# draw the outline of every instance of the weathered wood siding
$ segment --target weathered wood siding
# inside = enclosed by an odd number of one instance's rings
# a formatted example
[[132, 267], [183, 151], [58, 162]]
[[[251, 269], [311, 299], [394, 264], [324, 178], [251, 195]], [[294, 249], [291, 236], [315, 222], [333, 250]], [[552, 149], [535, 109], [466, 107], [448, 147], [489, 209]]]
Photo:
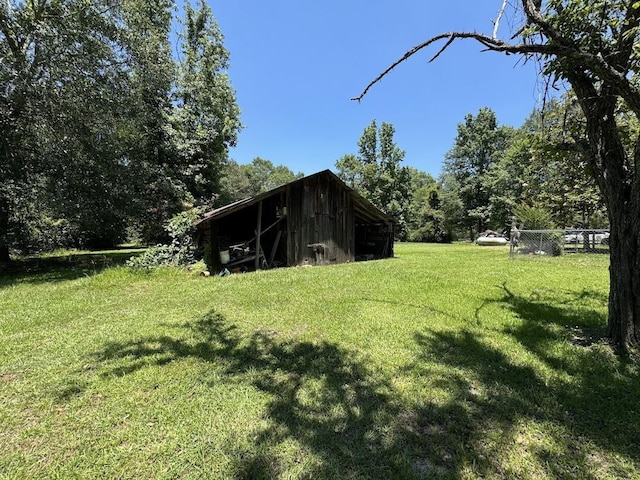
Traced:
[[317, 175], [290, 185], [287, 190], [288, 242], [287, 241], [289, 265], [322, 265], [354, 261], [355, 233], [353, 198], [345, 188], [328, 176]]
[[328, 169], [248, 199], [240, 200], [210, 212], [198, 225], [199, 245], [203, 246], [212, 272], [224, 268], [219, 259], [220, 251], [229, 252], [230, 260], [226, 267], [234, 271], [245, 271], [257, 268], [271, 268], [283, 266], [312, 265], [325, 265], [393, 256], [393, 228], [392, 219], [356, 193]]

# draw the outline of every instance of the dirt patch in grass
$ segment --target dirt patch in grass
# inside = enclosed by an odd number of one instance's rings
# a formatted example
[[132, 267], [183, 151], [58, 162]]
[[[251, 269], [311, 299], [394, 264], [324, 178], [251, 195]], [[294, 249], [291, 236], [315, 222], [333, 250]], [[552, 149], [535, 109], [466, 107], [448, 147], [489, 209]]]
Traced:
[[9, 382], [17, 380], [20, 376], [16, 373], [2, 373], [4, 374], [0, 374], [0, 381], [3, 382]]

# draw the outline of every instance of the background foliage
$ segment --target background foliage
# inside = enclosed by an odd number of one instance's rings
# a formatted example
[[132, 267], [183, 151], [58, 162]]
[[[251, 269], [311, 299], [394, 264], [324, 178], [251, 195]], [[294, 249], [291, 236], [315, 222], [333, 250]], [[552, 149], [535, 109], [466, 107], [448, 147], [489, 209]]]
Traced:
[[127, 226], [134, 226], [146, 242], [165, 238], [161, 224], [186, 207], [211, 205], [219, 191], [220, 179], [229, 147], [235, 143], [240, 124], [235, 95], [226, 73], [229, 55], [223, 45], [223, 37], [206, 2], [200, 1], [195, 10], [187, 1], [178, 42], [179, 56], [173, 59], [170, 38], [175, 6], [173, 1], [126, 0], [66, 1], [41, 0], [32, 2], [8, 1], [0, 5], [0, 119], [0, 260], [6, 260], [10, 248], [23, 253], [63, 246], [107, 247], [124, 240]]
[[[188, 1], [183, 10], [176, 46], [171, 43], [176, 6], [173, 0], [81, 1], [40, 0], [33, 2], [3, 2], [0, 6], [0, 110], [0, 261], [8, 259], [9, 252], [28, 253], [64, 247], [103, 248], [134, 238], [146, 243], [171, 242], [164, 225], [176, 214], [194, 207], [204, 210], [263, 192], [303, 176], [257, 156], [250, 165], [241, 165], [228, 158], [228, 148], [235, 145], [241, 125], [240, 113], [227, 71], [230, 54], [224, 47], [224, 38], [207, 3], [201, 0], [194, 8]], [[484, 229], [507, 230], [517, 206], [537, 207], [550, 212], [552, 223], [561, 227], [607, 227], [605, 207], [591, 174], [585, 148], [586, 122], [571, 91], [563, 97], [548, 101], [543, 112], [535, 111], [521, 127], [503, 126], [489, 107], [463, 118], [438, 180], [412, 167], [403, 166], [404, 152], [394, 141], [395, 128], [390, 123], [371, 121], [357, 141], [358, 154], [346, 154], [335, 163], [338, 174], [346, 183], [396, 219], [399, 240], [445, 242], [453, 238], [473, 238]], [[621, 105], [618, 121], [627, 150], [632, 150], [639, 126]]]
[[[589, 169], [586, 154], [579, 146], [585, 141], [585, 121], [570, 91], [564, 96], [549, 101], [543, 111], [535, 110], [519, 128], [500, 125], [491, 108], [481, 108], [476, 115], [468, 114], [458, 126], [458, 134], [444, 160], [442, 171], [438, 179], [413, 167], [400, 166], [404, 153], [393, 141], [394, 128], [385, 122], [379, 129], [375, 121], [365, 128], [358, 144], [359, 154], [346, 154], [335, 163], [340, 178], [384, 211], [394, 216], [398, 225], [398, 239], [421, 242], [445, 242], [459, 238], [473, 238], [487, 229], [503, 232], [510, 230], [514, 215], [523, 228], [534, 228], [529, 213], [544, 212], [547, 227], [606, 228], [608, 224], [605, 205]], [[637, 129], [629, 116], [621, 113], [627, 124], [627, 144], [632, 145], [632, 136]]]

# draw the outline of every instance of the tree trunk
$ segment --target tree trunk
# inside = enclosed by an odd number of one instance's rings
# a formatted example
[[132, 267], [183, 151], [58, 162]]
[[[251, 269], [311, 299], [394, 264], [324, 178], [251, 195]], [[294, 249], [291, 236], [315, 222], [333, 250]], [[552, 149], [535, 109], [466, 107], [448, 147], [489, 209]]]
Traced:
[[623, 351], [640, 347], [640, 157], [640, 144], [636, 144], [633, 154], [627, 151], [621, 139], [620, 130], [616, 122], [616, 107], [618, 98], [606, 84], [597, 89], [590, 78], [577, 71], [568, 75], [587, 121], [587, 133], [589, 148], [589, 161], [606, 204], [610, 223], [610, 286], [608, 308], [608, 325], [607, 334], [613, 346]]
[[635, 163], [640, 161], [639, 151], [634, 152], [636, 159], [632, 161], [621, 140], [619, 129], [615, 119], [615, 96], [607, 95], [608, 89], [603, 87], [599, 96], [592, 96], [584, 102], [587, 121], [587, 130], [591, 153], [591, 165], [598, 174], [596, 178], [607, 206], [610, 224], [610, 286], [608, 308], [608, 336], [614, 347], [623, 351], [640, 347], [640, 256], [640, 179], [636, 173]]
[[624, 350], [640, 347], [640, 236], [637, 210], [623, 212], [625, 205], [618, 205], [619, 208], [610, 208], [611, 212], [610, 251], [610, 288], [608, 310], [608, 329], [607, 334], [614, 345]]

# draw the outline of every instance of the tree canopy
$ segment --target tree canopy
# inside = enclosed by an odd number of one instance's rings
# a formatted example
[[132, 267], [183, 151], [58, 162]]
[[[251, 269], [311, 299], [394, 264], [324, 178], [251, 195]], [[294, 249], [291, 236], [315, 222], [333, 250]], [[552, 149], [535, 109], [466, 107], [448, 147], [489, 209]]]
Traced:
[[80, 1], [78, 0], [3, 1], [0, 5], [0, 157], [0, 261], [9, 259], [9, 248], [25, 252], [61, 246], [110, 246], [124, 239], [127, 226], [134, 226], [150, 241], [163, 234], [162, 223], [189, 204], [211, 204], [220, 187], [221, 169], [226, 165], [228, 148], [234, 144], [240, 127], [239, 110], [226, 72], [229, 56], [210, 8], [201, 0], [196, 10], [187, 2], [178, 48], [181, 53], [179, 61], [172, 57], [173, 0]]
[[410, 191], [410, 177], [408, 168], [401, 165], [405, 154], [394, 142], [395, 129], [392, 124], [384, 122], [379, 127], [374, 119], [369, 125], [364, 128], [363, 133], [358, 141], [358, 155], [347, 154], [336, 161], [336, 167], [340, 178], [383, 211], [393, 217], [396, 223], [396, 235], [401, 239], [407, 239], [407, 223], [409, 215]]
[[239, 200], [251, 197], [263, 192], [268, 191], [303, 177], [301, 172], [295, 173], [287, 167], [283, 165], [274, 165], [272, 161], [257, 157], [249, 164], [239, 164], [234, 161], [230, 161], [227, 166], [222, 182], [222, 192], [221, 203], [230, 203]]
[[[490, 200], [493, 193], [488, 181], [489, 174], [495, 167], [507, 146], [512, 129], [505, 127], [499, 126], [494, 112], [488, 108], [482, 108], [476, 116], [468, 114], [463, 123], [458, 124], [457, 135], [453, 148], [446, 154], [443, 169], [443, 175], [450, 175], [455, 179], [456, 193], [459, 197], [460, 208], [455, 215], [461, 227], [466, 227], [471, 232], [470, 237], [474, 237], [473, 232], [478, 233], [484, 231], [489, 225], [492, 213]], [[506, 227], [502, 224], [499, 228]]]

